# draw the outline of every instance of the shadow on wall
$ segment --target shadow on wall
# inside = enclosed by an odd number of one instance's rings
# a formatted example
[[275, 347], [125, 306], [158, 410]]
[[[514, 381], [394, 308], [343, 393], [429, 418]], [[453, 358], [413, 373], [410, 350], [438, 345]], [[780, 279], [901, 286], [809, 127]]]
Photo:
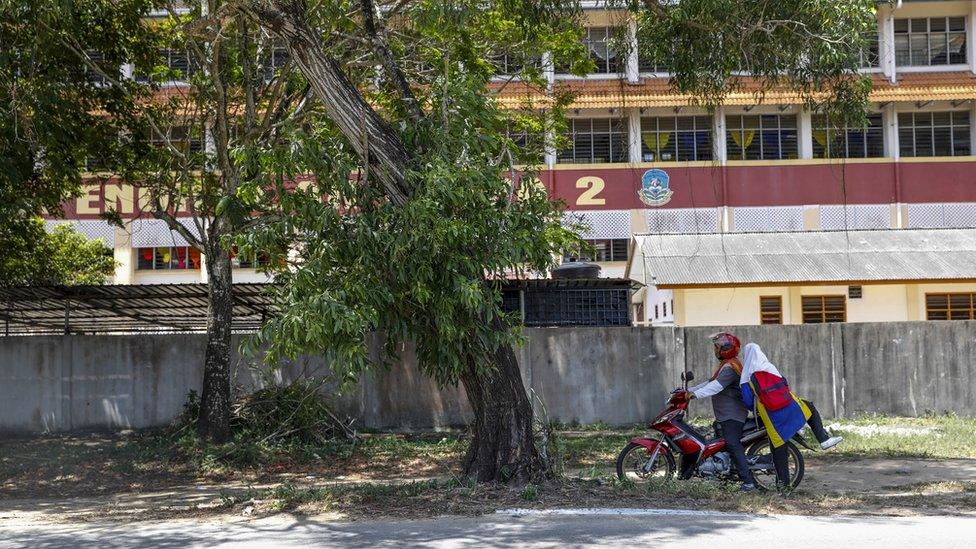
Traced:
[[[179, 335], [24, 337], [0, 338], [0, 431], [29, 433], [92, 429], [141, 428], [165, 425], [181, 412], [188, 391], [199, 390], [205, 343], [203, 334]], [[864, 411], [908, 416], [949, 410], [963, 415], [976, 415], [976, 322], [963, 321], [731, 327], [744, 342], [758, 342], [800, 395], [815, 401], [826, 416], [841, 417]], [[659, 411], [669, 391], [679, 385], [680, 372], [689, 368], [703, 381], [716, 365], [706, 336], [722, 328], [635, 327], [595, 328], [526, 328], [526, 345], [519, 350], [523, 379], [553, 421], [629, 425], [645, 421]], [[404, 430], [435, 429], [466, 424], [471, 412], [462, 388], [438, 389], [433, 381], [419, 372], [413, 347], [407, 344], [391, 369], [368, 372], [339, 399], [338, 409], [366, 428]], [[328, 362], [312, 355], [283, 366], [274, 378], [281, 381], [328, 372]], [[242, 362], [236, 374], [240, 386], [260, 387], [264, 378]], [[371, 343], [375, 353], [381, 341], [376, 337]]]

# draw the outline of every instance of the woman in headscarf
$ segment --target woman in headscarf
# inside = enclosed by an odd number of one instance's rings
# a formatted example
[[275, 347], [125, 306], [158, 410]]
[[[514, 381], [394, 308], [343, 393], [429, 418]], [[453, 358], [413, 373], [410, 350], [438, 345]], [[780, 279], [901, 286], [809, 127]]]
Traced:
[[[824, 428], [821, 416], [812, 403], [799, 398], [791, 391], [785, 379], [776, 367], [771, 363], [758, 345], [750, 342], [743, 349], [743, 368], [740, 380], [743, 400], [747, 407], [753, 408], [765, 427], [772, 447], [773, 460], [777, 474], [777, 483], [781, 488], [788, 489], [790, 485], [790, 476], [788, 468], [788, 452], [785, 443], [808, 422], [824, 451], [842, 442], [842, 437], [831, 437]], [[774, 406], [767, 406], [763, 403], [778, 400]]]

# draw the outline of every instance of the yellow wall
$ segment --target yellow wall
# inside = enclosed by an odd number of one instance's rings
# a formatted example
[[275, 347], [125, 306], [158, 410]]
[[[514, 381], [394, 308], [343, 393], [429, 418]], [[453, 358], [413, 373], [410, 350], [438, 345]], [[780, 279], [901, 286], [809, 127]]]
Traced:
[[[756, 325], [760, 323], [759, 296], [782, 296], [784, 324], [802, 324], [801, 297], [807, 295], [848, 295], [848, 286], [806, 286], [801, 287], [775, 287], [692, 289], [674, 290], [676, 324], [684, 326], [741, 325]], [[847, 322], [892, 322], [925, 319], [925, 294], [941, 292], [976, 292], [976, 283], [962, 284], [919, 284], [863, 285], [861, 299], [847, 299]]]

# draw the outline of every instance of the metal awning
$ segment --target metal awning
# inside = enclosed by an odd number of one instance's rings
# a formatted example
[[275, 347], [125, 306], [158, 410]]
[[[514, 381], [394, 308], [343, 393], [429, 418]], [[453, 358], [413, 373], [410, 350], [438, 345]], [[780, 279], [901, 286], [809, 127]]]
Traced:
[[[52, 286], [40, 287], [0, 287], [0, 335], [40, 335], [205, 332], [207, 323], [207, 284], [154, 284], [150, 285]], [[267, 283], [233, 284], [233, 332], [253, 332], [277, 312], [269, 292], [274, 284]], [[542, 279], [501, 281], [505, 292], [615, 288], [631, 291], [638, 286], [629, 279]]]
[[629, 278], [665, 289], [674, 288], [863, 283], [976, 282], [976, 229], [934, 229], [928, 230], [894, 229], [887, 230], [819, 231], [784, 233], [749, 233], [649, 235], [635, 235], [635, 252], [628, 267]]
[[[0, 288], [0, 335], [22, 335], [163, 332], [205, 332], [207, 319], [207, 284], [155, 284], [142, 285], [61, 286]], [[266, 294], [267, 284], [235, 284], [233, 290], [234, 308], [233, 331], [255, 331], [265, 319], [273, 315], [271, 298]]]

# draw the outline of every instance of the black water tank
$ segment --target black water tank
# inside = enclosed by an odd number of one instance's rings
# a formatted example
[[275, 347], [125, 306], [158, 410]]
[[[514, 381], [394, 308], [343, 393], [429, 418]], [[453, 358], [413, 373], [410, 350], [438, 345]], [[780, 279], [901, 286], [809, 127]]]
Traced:
[[599, 278], [601, 270], [600, 266], [595, 264], [584, 262], [569, 262], [561, 265], [555, 268], [551, 271], [551, 279], [590, 279]]

